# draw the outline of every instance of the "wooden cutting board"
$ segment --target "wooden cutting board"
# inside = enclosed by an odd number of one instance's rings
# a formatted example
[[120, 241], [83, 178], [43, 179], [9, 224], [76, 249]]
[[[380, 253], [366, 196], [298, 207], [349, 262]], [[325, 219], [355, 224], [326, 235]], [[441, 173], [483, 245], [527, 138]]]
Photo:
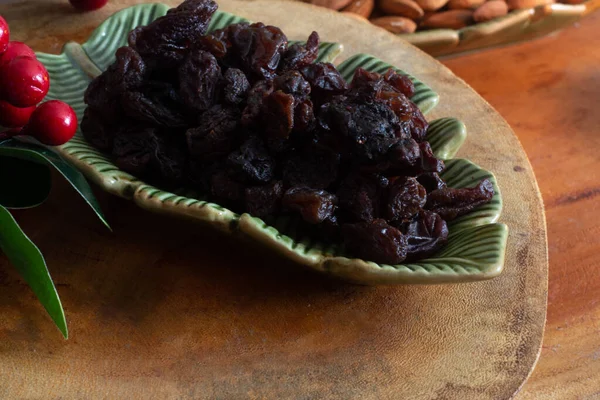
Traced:
[[[317, 29], [323, 40], [344, 43], [345, 51], [339, 60], [358, 52], [369, 52], [417, 76], [441, 95], [440, 103], [429, 118], [452, 116], [465, 121], [469, 136], [459, 154], [496, 173], [505, 203], [501, 220], [510, 228], [505, 270], [501, 276], [488, 282], [439, 286], [360, 287], [326, 279], [257, 248], [222, 237], [193, 224], [147, 213], [126, 201], [96, 191], [115, 233], [105, 231], [79, 198], [57, 178], [51, 199], [41, 207], [17, 213], [18, 220], [44, 253], [65, 307], [71, 336], [65, 341], [3, 256], [0, 261], [0, 398], [97, 398], [324, 399], [508, 399], [520, 388], [535, 364], [542, 340], [547, 296], [547, 243], [543, 207], [534, 175], [519, 142], [505, 121], [481, 97], [434, 59], [388, 33], [362, 21], [300, 3], [222, 0], [220, 8], [248, 18], [281, 26], [291, 38], [302, 38]], [[115, 0], [98, 12], [78, 15], [62, 0], [36, 0], [0, 6], [0, 13], [9, 21], [14, 39], [25, 41], [36, 50], [58, 53], [65, 40], [84, 41], [94, 27], [114, 11], [136, 2]]]

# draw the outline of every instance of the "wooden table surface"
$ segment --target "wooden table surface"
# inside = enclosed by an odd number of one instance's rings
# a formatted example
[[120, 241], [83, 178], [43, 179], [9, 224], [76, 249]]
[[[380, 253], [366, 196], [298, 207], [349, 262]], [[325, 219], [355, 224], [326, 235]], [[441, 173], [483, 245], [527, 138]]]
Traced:
[[600, 250], [600, 240], [593, 234], [600, 234], [597, 215], [599, 189], [594, 168], [600, 167], [600, 138], [594, 130], [600, 130], [600, 114], [595, 111], [600, 95], [600, 14], [590, 16], [577, 27], [570, 28], [555, 36], [528, 43], [448, 60], [443, 62], [489, 101], [513, 127], [529, 155], [545, 201], [549, 238], [550, 272], [547, 324], [540, 362], [516, 399], [587, 399], [600, 398], [600, 302], [597, 292], [600, 287], [600, 257], [594, 252]]
[[512, 126], [529, 156], [545, 203], [548, 231], [550, 265], [547, 322], [541, 355], [535, 370], [516, 399], [600, 399], [600, 216], [600, 172], [600, 114], [597, 110], [600, 94], [600, 13], [588, 17], [579, 24], [550, 37], [519, 45], [446, 60], [445, 64], [483, 96]]

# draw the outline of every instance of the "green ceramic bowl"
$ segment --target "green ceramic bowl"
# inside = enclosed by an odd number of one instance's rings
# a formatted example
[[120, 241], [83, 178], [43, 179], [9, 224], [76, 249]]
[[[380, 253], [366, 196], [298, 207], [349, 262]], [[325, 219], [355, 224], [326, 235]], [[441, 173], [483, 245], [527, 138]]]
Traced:
[[[287, 257], [315, 270], [363, 284], [466, 282], [496, 277], [502, 270], [507, 237], [507, 226], [497, 223], [502, 207], [501, 195], [493, 174], [466, 160], [452, 158], [466, 138], [466, 128], [458, 119], [442, 118], [431, 122], [428, 138], [436, 155], [446, 161], [447, 169], [441, 174], [451, 187], [471, 187], [485, 177], [492, 179], [496, 193], [491, 203], [481, 207], [449, 224], [449, 244], [434, 257], [410, 264], [385, 265], [348, 257], [341, 247], [329, 245], [299, 235], [290, 219], [283, 217], [267, 222], [247, 214], [238, 214], [208, 200], [202, 194], [184, 191], [175, 193], [167, 192], [147, 184], [116, 167], [109, 158], [88, 144], [79, 132], [71, 141], [57, 149], [62, 156], [74, 164], [90, 179], [110, 193], [132, 200], [141, 207], [151, 211], [169, 214], [203, 222], [219, 230], [256, 240]], [[83, 94], [90, 80], [112, 63], [116, 49], [126, 43], [127, 33], [134, 27], [147, 24], [167, 12], [168, 6], [161, 4], [144, 4], [125, 9], [111, 16], [95, 30], [87, 42], [82, 45], [72, 42], [67, 43], [60, 55], [38, 53], [38, 57], [47, 67], [52, 83], [47, 99], [60, 99], [70, 104], [81, 119], [84, 109]], [[369, 55], [357, 54], [338, 66], [344, 77], [349, 80], [358, 66], [376, 72], [384, 72], [392, 66]], [[412, 99], [425, 113], [435, 107], [439, 99], [436, 93], [423, 83], [411, 77], [416, 85], [416, 93]], [[320, 47], [319, 60], [332, 62], [342, 50], [342, 44], [324, 43]], [[216, 12], [209, 29], [217, 29], [245, 19], [223, 12]]]

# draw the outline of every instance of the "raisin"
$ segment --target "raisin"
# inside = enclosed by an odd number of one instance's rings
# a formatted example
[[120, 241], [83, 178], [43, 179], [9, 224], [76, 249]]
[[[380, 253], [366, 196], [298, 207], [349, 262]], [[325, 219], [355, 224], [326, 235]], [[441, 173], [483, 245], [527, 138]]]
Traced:
[[119, 116], [119, 99], [121, 94], [129, 90], [135, 90], [141, 87], [147, 72], [146, 65], [138, 53], [130, 47], [122, 47], [117, 50], [115, 62], [108, 67], [107, 70], [93, 80], [85, 91], [84, 98], [85, 103], [99, 115], [103, 118], [105, 123], [114, 123]]
[[282, 204], [286, 209], [299, 212], [305, 222], [312, 224], [318, 224], [329, 218], [333, 215], [337, 201], [336, 196], [323, 190], [318, 190], [305, 187], [294, 187], [287, 190], [283, 197]]
[[169, 10], [167, 14], [157, 19], [146, 26], [137, 28], [129, 34], [129, 45], [140, 53], [144, 59], [150, 59], [159, 66], [172, 65], [181, 62], [189, 50], [190, 46], [204, 35], [212, 16], [217, 8], [217, 4], [211, 0], [186, 0], [179, 6]]
[[241, 29], [234, 29], [230, 30], [228, 39], [231, 43], [231, 47], [239, 59], [240, 63], [240, 69], [258, 79], [271, 79], [274, 77], [280, 61], [282, 53], [286, 50], [287, 44], [287, 38], [279, 28], [272, 26], [267, 26], [262, 23], [255, 23], [250, 25], [243, 25]]
[[187, 125], [185, 118], [175, 109], [152, 99], [143, 93], [139, 92], [127, 92], [122, 94], [121, 99], [121, 104], [126, 115], [138, 121], [149, 124], [166, 127], [183, 127]]
[[446, 184], [439, 175], [438, 173], [432, 172], [420, 174], [417, 178], [420, 184], [424, 186], [428, 194], [433, 191], [446, 188]]
[[384, 75], [384, 79], [387, 83], [393, 87], [405, 96], [411, 98], [415, 93], [415, 87], [413, 83], [408, 76], [399, 73], [390, 68]]
[[396, 136], [395, 132], [398, 126], [398, 120], [390, 108], [383, 104], [375, 103], [358, 103], [343, 101], [335, 101], [322, 106], [319, 116], [320, 125], [325, 129], [343, 137], [349, 149], [360, 163], [374, 163], [380, 161], [399, 140]]
[[409, 259], [414, 260], [426, 257], [431, 255], [441, 248], [447, 241], [449, 232], [446, 222], [437, 214], [422, 209], [417, 218], [412, 221], [408, 224], [403, 232], [406, 235], [408, 248], [407, 250]]
[[390, 186], [388, 197], [386, 204], [385, 215], [387, 220], [391, 221], [398, 220], [407, 220], [418, 214], [422, 207], [424, 207], [426, 202], [426, 189], [414, 178], [403, 178], [395, 180]]
[[257, 81], [250, 90], [248, 94], [246, 107], [244, 108], [242, 116], [242, 123], [245, 125], [251, 125], [255, 123], [259, 120], [265, 99], [273, 92], [273, 81]]
[[292, 45], [283, 53], [279, 68], [282, 71], [295, 70], [312, 63], [317, 59], [319, 48], [319, 37], [318, 33], [313, 31], [305, 44], [301, 44], [297, 43]]
[[280, 210], [282, 195], [283, 197], [283, 184], [279, 181], [277, 181], [266, 185], [249, 187], [245, 189], [245, 193], [244, 197], [245, 203], [245, 208], [247, 212], [254, 216], [261, 218], [277, 214]]
[[180, 85], [180, 95], [185, 105], [194, 110], [201, 111], [208, 109], [215, 104], [216, 96], [219, 82], [221, 78], [221, 70], [216, 59], [212, 54], [202, 50], [193, 50], [187, 57], [178, 70]]
[[472, 188], [463, 188], [457, 189], [448, 187], [443, 189], [434, 190], [428, 195], [427, 200], [426, 208], [440, 215], [444, 220], [449, 221], [454, 219], [471, 211], [475, 208], [490, 201], [494, 194], [494, 189], [492, 183], [489, 179], [484, 179], [476, 186]]
[[187, 130], [186, 135], [188, 150], [190, 154], [204, 161], [214, 161], [227, 155], [232, 149], [234, 141], [234, 133], [239, 123], [239, 117], [240, 113], [237, 109], [225, 108], [221, 106], [214, 106], [202, 114], [198, 121], [198, 126]]
[[429, 142], [421, 142], [419, 145], [421, 155], [419, 160], [416, 166], [415, 165], [416, 171], [411, 172], [414, 176], [419, 173], [428, 172], [434, 172], [439, 173], [443, 171], [445, 167], [443, 161], [436, 158], [430, 146]]
[[345, 247], [355, 255], [361, 258], [379, 263], [394, 265], [400, 263], [406, 259], [408, 247], [407, 242], [407, 237], [398, 229], [388, 224], [382, 219], [376, 219], [370, 222], [363, 222], [352, 224], [344, 224], [342, 227], [342, 236]]
[[185, 167], [187, 163], [187, 159], [185, 149], [185, 145], [180, 138], [169, 136], [159, 136], [156, 144], [156, 148], [153, 154], [152, 161], [152, 172], [157, 182], [163, 186], [170, 187], [183, 183], [185, 176]]
[[421, 153], [419, 145], [413, 138], [400, 140], [389, 153], [390, 165], [393, 168], [400, 170], [406, 169], [415, 165], [421, 158]]
[[250, 89], [250, 84], [247, 78], [243, 72], [236, 68], [229, 68], [223, 76], [225, 83], [223, 87], [223, 100], [230, 104], [241, 104], [246, 98]]
[[321, 223], [317, 225], [318, 229], [315, 233], [318, 237], [330, 243], [340, 240], [341, 236], [341, 226], [338, 218], [335, 214], [327, 218]]
[[226, 42], [220, 37], [214, 34], [208, 34], [198, 39], [194, 44], [195, 48], [211, 53], [216, 59], [222, 59], [227, 55], [228, 46]]
[[113, 157], [118, 168], [137, 176], [144, 176], [151, 170], [152, 156], [156, 150], [158, 141], [156, 128], [139, 128], [133, 127], [124, 127], [116, 134], [113, 147]]
[[388, 186], [389, 182], [385, 177], [374, 174], [364, 174], [354, 173], [347, 176], [341, 183], [337, 192], [340, 208], [351, 215], [354, 220], [363, 221], [371, 221], [380, 216], [380, 202], [383, 190]]
[[344, 93], [347, 88], [347, 83], [332, 63], [316, 63], [303, 66], [300, 70], [301, 73], [311, 86], [311, 90], [313, 94], [312, 100], [318, 104], [321, 104], [329, 100], [334, 96]]
[[227, 162], [233, 173], [236, 178], [243, 182], [254, 183], [267, 183], [274, 177], [275, 161], [269, 154], [263, 141], [259, 138], [255, 136], [245, 141], [239, 149], [228, 155]]
[[422, 113], [418, 107], [413, 103], [411, 103], [411, 116], [410, 133], [413, 139], [420, 142], [425, 140], [429, 125], [427, 121]]
[[294, 111], [294, 125], [293, 130], [297, 132], [310, 132], [314, 130], [316, 121], [314, 113], [313, 104], [311, 100], [307, 99], [296, 105]]
[[90, 108], [86, 108], [80, 125], [83, 136], [91, 145], [102, 151], [112, 152], [115, 128], [105, 124], [103, 118], [97, 113]]
[[278, 76], [274, 80], [275, 90], [280, 90], [285, 93], [292, 95], [296, 105], [308, 99], [311, 92], [311, 86], [298, 71], [288, 71]]
[[299, 186], [305, 186], [317, 189], [324, 189], [331, 185], [336, 179], [340, 160], [340, 155], [327, 149], [314, 146], [310, 147], [294, 151], [284, 162], [283, 169], [283, 179], [286, 187]]
[[245, 186], [231, 177], [226, 171], [220, 170], [211, 175], [210, 180], [211, 194], [217, 198], [235, 206], [239, 204], [242, 200], [244, 195]]
[[263, 115], [265, 130], [267, 137], [274, 139], [288, 139], [293, 127], [294, 121], [294, 97], [279, 90], [272, 93], [264, 100]]

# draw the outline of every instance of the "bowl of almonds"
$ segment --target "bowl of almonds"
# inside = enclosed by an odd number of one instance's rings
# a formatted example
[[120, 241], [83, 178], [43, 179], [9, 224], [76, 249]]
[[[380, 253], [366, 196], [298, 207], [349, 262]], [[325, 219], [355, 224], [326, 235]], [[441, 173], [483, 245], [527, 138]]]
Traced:
[[404, 39], [432, 55], [439, 56], [455, 54], [537, 38], [571, 25], [584, 16], [600, 8], [600, 0], [414, 0], [301, 0], [309, 3], [341, 12], [362, 19], [400, 36]]

